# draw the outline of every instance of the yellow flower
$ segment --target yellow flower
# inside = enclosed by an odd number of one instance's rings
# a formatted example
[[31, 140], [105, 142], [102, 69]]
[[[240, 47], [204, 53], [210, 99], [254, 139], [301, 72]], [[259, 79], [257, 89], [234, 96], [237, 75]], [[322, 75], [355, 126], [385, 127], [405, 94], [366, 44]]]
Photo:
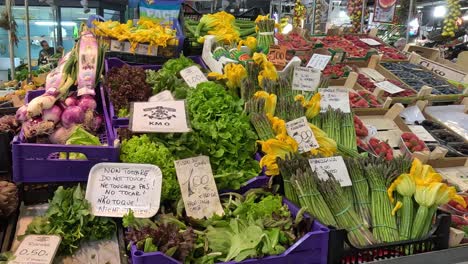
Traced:
[[277, 162], [276, 163], [277, 156], [273, 155], [268, 155], [268, 154], [264, 156], [263, 156], [259, 163], [260, 166], [266, 168], [265, 173], [266, 175], [271, 176], [279, 175], [279, 168]]
[[283, 141], [281, 141], [277, 139], [269, 139], [265, 141], [258, 141], [261, 145], [262, 149], [263, 152], [267, 154], [274, 155], [283, 159], [296, 151], [293, 146]]
[[395, 216], [396, 212], [403, 206], [405, 206], [401, 203], [403, 202], [398, 201], [393, 209], [391, 213], [392, 216]]
[[395, 179], [388, 189], [387, 193], [392, 203], [394, 202], [393, 193], [395, 189], [400, 195], [405, 196], [412, 196], [416, 190], [416, 185], [414, 181], [413, 176], [409, 174], [402, 174], [396, 179]]
[[421, 174], [423, 166], [422, 163], [419, 159], [415, 158], [414, 158], [412, 162], [412, 167], [411, 165], [410, 173], [413, 177], [417, 177]]
[[437, 198], [437, 194], [444, 184], [436, 182], [434, 182], [427, 185], [417, 185], [416, 187], [416, 191], [414, 195], [415, 200], [420, 206], [429, 207], [430, 207], [435, 204], [436, 198]]
[[315, 149], [313, 149], [309, 152], [313, 155], [319, 155], [325, 157], [330, 157], [334, 155], [337, 151], [337, 146], [336, 142], [332, 139], [327, 137], [317, 137], [316, 135], [317, 144], [318, 142], [319, 147]]
[[231, 88], [232, 89], [237, 88], [241, 86], [241, 81], [247, 76], [247, 72], [245, 68], [240, 64], [228, 63], [224, 68], [224, 73], [227, 80], [227, 84], [226, 82], [227, 87]]
[[278, 134], [275, 138], [287, 144], [291, 147], [293, 153], [297, 152], [298, 148], [298, 144], [296, 140], [293, 138], [285, 134]]
[[208, 78], [214, 80], [212, 79], [217, 80], [221, 80], [225, 79], [225, 75], [223, 74], [221, 74], [217, 72], [209, 72], [208, 74]]
[[435, 203], [438, 206], [445, 204], [453, 200], [461, 205], [466, 208], [467, 204], [463, 197], [457, 194], [455, 187], [448, 187], [445, 183], [438, 191]]
[[270, 94], [264, 91], [259, 91], [254, 94], [254, 98], [262, 98], [265, 100], [265, 104], [264, 109], [265, 113], [269, 114], [272, 116], [274, 115], [276, 107], [277, 100], [277, 96], [274, 94]]
[[278, 117], [275, 117], [270, 114], [267, 113], [267, 116], [269, 120], [272, 125], [272, 128], [277, 135], [282, 134], [287, 135], [286, 124], [284, 120]]
[[303, 105], [306, 109], [306, 110], [305, 114], [308, 119], [311, 119], [319, 114], [321, 109], [320, 106], [321, 97], [320, 93], [316, 93], [305, 105]]
[[256, 23], [262, 20], [266, 20], [270, 19], [270, 14], [268, 14], [264, 16], [262, 15], [258, 15], [258, 16], [255, 21]]
[[254, 37], [250, 36], [245, 39], [246, 40], [241, 40], [238, 45], [238, 49], [240, 49], [243, 45], [247, 46], [250, 50], [252, 52], [254, 52], [257, 48], [257, 39]]
[[328, 135], [322, 130], [316, 126], [310, 123], [309, 122], [309, 127], [310, 127], [313, 133], [316, 138], [321, 137], [328, 137]]

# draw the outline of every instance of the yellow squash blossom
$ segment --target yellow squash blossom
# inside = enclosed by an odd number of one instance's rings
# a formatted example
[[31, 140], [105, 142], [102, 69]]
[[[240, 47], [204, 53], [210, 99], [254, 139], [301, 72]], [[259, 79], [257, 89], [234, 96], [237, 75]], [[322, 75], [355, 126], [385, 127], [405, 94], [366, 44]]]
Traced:
[[291, 145], [286, 142], [279, 140], [275, 138], [276, 139], [269, 139], [265, 141], [258, 141], [260, 142], [262, 151], [267, 154], [274, 155], [283, 159], [287, 156], [288, 156], [297, 151], [297, 146], [296, 149]]
[[392, 216], [395, 216], [396, 212], [400, 209], [401, 209], [402, 206], [404, 206], [402, 202], [398, 201], [393, 209], [391, 213]]
[[313, 155], [319, 155], [325, 157], [330, 157], [334, 155], [337, 151], [337, 146], [336, 142], [332, 139], [327, 137], [316, 137], [317, 142], [319, 146], [319, 148], [313, 149], [309, 152]]
[[298, 144], [296, 140], [293, 138], [285, 134], [278, 134], [275, 138], [287, 144], [291, 147], [293, 153], [297, 152], [298, 148]]
[[268, 114], [266, 114], [271, 124], [272, 124], [272, 128], [275, 133], [275, 134], [279, 135], [282, 134], [287, 135], [286, 124], [286, 122], [282, 119], [280, 118], [267, 113]]
[[264, 167], [266, 168], [265, 173], [268, 176], [272, 176], [279, 175], [279, 168], [277, 162], [276, 163], [277, 156], [273, 155], [268, 155], [268, 154], [264, 156], [263, 156], [259, 163], [259, 164], [262, 168]]
[[242, 48], [240, 47], [243, 46], [247, 46], [250, 50], [251, 52], [255, 52], [257, 48], [257, 39], [254, 37], [250, 36], [243, 40], [239, 41], [238, 45], [238, 49]]
[[443, 183], [433, 182], [426, 186], [422, 185], [418, 185], [416, 186], [416, 190], [414, 196], [415, 200], [420, 206], [429, 207], [430, 207], [435, 204], [435, 202], [437, 199], [437, 194], [444, 184]]
[[228, 63], [224, 68], [224, 72], [226, 76], [227, 81], [226, 83], [227, 87], [231, 88], [232, 89], [237, 88], [241, 86], [241, 81], [247, 76], [247, 72], [245, 68], [240, 64]]
[[263, 20], [267, 20], [270, 19], [270, 14], [266, 14], [268, 15], [258, 15], [255, 21], [256, 23]]
[[457, 194], [455, 187], [450, 187], [445, 184], [438, 191], [435, 203], [438, 206], [446, 204], [452, 200], [458, 203], [464, 207], [466, 208], [467, 205], [465, 199], [461, 196]]
[[269, 114], [269, 115], [273, 116], [275, 112], [277, 101], [277, 96], [274, 94], [270, 94], [264, 91], [259, 91], [254, 94], [254, 98], [262, 98], [265, 100], [265, 104], [264, 109], [265, 113]]
[[320, 103], [321, 97], [320, 93], [316, 93], [311, 99], [307, 101], [304, 97], [303, 95], [296, 95], [295, 100], [295, 101], [299, 101], [304, 108], [306, 108], [306, 110], [305, 114], [308, 119], [311, 119], [320, 113]]
[[393, 193], [396, 190], [399, 194], [403, 196], [407, 196], [411, 197], [414, 193], [416, 190], [416, 184], [412, 175], [408, 174], [401, 174], [399, 177], [394, 180], [390, 186], [387, 191], [387, 193], [392, 203], [394, 202]]

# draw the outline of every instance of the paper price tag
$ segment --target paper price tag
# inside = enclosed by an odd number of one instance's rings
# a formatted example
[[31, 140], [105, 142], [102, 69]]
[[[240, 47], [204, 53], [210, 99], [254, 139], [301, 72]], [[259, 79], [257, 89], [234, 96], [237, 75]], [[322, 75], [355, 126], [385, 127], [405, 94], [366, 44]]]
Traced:
[[224, 214], [220, 201], [218, 191], [214, 179], [210, 164], [209, 157], [205, 156], [196, 157], [174, 161], [175, 163], [176, 172], [182, 195], [187, 215], [197, 219], [201, 219], [205, 217], [209, 218], [214, 214], [220, 215], [220, 216]]
[[319, 92], [321, 96], [321, 100], [320, 104], [322, 112], [326, 112], [329, 106], [334, 109], [339, 109], [345, 113], [349, 113], [351, 112], [349, 100], [349, 90], [345, 88], [319, 88]]
[[187, 68], [180, 71], [181, 76], [189, 86], [193, 88], [197, 86], [199, 83], [206, 82], [208, 81], [204, 74], [201, 71], [197, 66], [191, 66]]
[[277, 45], [271, 45], [269, 49], [269, 52], [267, 56], [268, 60], [274, 64], [275, 65], [281, 66], [285, 66], [287, 64], [286, 61], [286, 54], [287, 52], [286, 47]]
[[88, 183], [86, 191], [86, 198], [91, 204], [91, 213], [96, 216], [117, 217], [122, 217], [131, 209], [134, 213], [136, 217], [147, 218], [154, 216], [159, 211], [160, 202], [162, 179], [162, 173], [159, 167], [153, 165], [147, 164], [109, 163], [99, 163], [92, 167], [89, 174]]
[[134, 132], [158, 132], [162, 133], [189, 132], [188, 122], [186, 114], [185, 101], [167, 101], [163, 102], [135, 102], [131, 104], [129, 127], [130, 130]]
[[320, 77], [321, 73], [318, 71], [311, 68], [301, 67], [302, 66], [298, 66], [294, 68], [294, 70], [292, 84], [292, 90], [312, 91], [316, 90], [320, 82]]
[[332, 174], [335, 179], [339, 181], [342, 187], [351, 186], [352, 184], [349, 174], [343, 159], [341, 156], [334, 156], [336, 157], [321, 158], [313, 159], [309, 159], [309, 163], [313, 171], [317, 173], [318, 177], [325, 180], [329, 178], [326, 171]]
[[371, 46], [375, 46], [382, 45], [381, 43], [373, 39], [369, 38], [360, 38], [360, 42], [361, 41]]
[[374, 80], [378, 82], [384, 81], [385, 79], [385, 77], [376, 70], [371, 68], [359, 68], [359, 72], [364, 74]]
[[155, 95], [150, 97], [148, 101], [151, 102], [172, 101], [174, 101], [175, 100], [170, 91], [166, 90]]
[[391, 94], [399, 93], [400, 92], [401, 92], [405, 90], [401, 88], [388, 81], [382, 81], [384, 82], [379, 82], [375, 83], [376, 86]]
[[314, 135], [312, 130], [309, 126], [306, 117], [302, 117], [288, 122], [287, 121], [286, 126], [287, 132], [289, 136], [295, 139], [298, 144], [299, 153], [304, 153], [319, 147], [318, 143]]
[[14, 254], [15, 259], [7, 263], [18, 264], [50, 264], [53, 260], [61, 241], [61, 237], [54, 235], [26, 235], [23, 240], [17, 249]]
[[307, 67], [309, 67], [317, 69], [321, 71], [324, 70], [330, 60], [332, 56], [326, 55], [317, 54], [313, 54], [307, 65]]
[[426, 142], [433, 142], [437, 141], [433, 137], [423, 126], [417, 125], [413, 125], [409, 126], [410, 129], [417, 137]]

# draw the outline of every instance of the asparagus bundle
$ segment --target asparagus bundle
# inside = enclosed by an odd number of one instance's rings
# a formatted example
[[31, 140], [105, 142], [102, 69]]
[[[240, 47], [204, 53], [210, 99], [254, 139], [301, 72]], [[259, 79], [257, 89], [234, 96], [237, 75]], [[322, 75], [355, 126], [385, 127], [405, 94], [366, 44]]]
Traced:
[[385, 184], [384, 165], [380, 164], [368, 164], [365, 168], [371, 191], [371, 209], [373, 233], [376, 239], [377, 239], [381, 242], [394, 242], [399, 240], [399, 236], [395, 218], [392, 214], [392, 206], [387, 193], [387, 189]]
[[274, 35], [275, 21], [272, 19], [264, 19], [266, 20], [261, 20], [257, 22], [256, 23], [258, 28], [257, 39], [257, 46], [259, 50], [265, 54], [268, 54], [270, 45], [275, 43], [274, 42]]
[[285, 160], [279, 159], [277, 159], [277, 162], [279, 169], [283, 182], [284, 190], [286, 198], [292, 202], [298, 205], [300, 204], [298, 196], [294, 187], [293, 187], [291, 179], [296, 172], [296, 170], [300, 168], [299, 160], [294, 158], [292, 159], [287, 157]]
[[336, 226], [339, 228], [346, 229], [348, 233], [348, 237], [351, 243], [355, 246], [365, 246], [375, 244], [376, 240], [368, 228], [363, 225], [362, 221], [352, 207], [351, 201], [347, 199], [340, 184], [333, 176], [333, 175], [327, 172], [329, 178], [326, 180], [320, 180], [317, 175], [314, 175], [314, 179], [317, 183], [319, 189], [332, 212], [338, 225]]
[[354, 202], [354, 206], [355, 210], [360, 216], [365, 225], [369, 227], [371, 219], [370, 210], [370, 197], [369, 186], [366, 178], [365, 177], [365, 172], [363, 168], [362, 162], [358, 159], [349, 158], [345, 160], [346, 166], [348, 170], [349, 175], [352, 182], [352, 186]]
[[260, 140], [267, 140], [275, 137], [275, 134], [268, 119], [268, 118], [264, 112], [265, 100], [264, 98], [251, 98], [245, 105], [245, 110], [249, 115], [250, 120], [255, 129]]
[[341, 125], [341, 140], [337, 142], [342, 144], [346, 147], [355, 150], [357, 150], [356, 132], [355, 130], [353, 113], [344, 113], [342, 114]]
[[341, 131], [342, 113], [340, 110], [336, 110], [330, 107], [329, 107], [326, 112], [322, 115], [322, 129], [328, 136], [329, 137], [334, 140], [339, 144], [344, 145], [342, 144], [341, 135], [340, 137]]

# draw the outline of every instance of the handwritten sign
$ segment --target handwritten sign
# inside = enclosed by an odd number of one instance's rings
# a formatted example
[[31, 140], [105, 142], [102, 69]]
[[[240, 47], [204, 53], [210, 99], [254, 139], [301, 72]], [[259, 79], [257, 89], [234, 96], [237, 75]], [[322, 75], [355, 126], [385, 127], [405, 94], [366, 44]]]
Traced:
[[14, 260], [7, 262], [14, 264], [50, 264], [53, 260], [61, 241], [61, 237], [54, 235], [26, 235], [14, 254], [15, 258]]
[[311, 68], [302, 67], [297, 65], [294, 69], [292, 84], [292, 90], [312, 91], [316, 90], [320, 82], [320, 77], [321, 73], [318, 71]]
[[401, 92], [405, 90], [401, 88], [388, 81], [382, 81], [384, 82], [379, 82], [375, 83], [376, 86], [391, 94], [399, 93], [400, 92]]
[[199, 83], [206, 82], [208, 81], [204, 74], [201, 71], [197, 66], [191, 66], [189, 67], [184, 69], [179, 72], [181, 76], [190, 87], [195, 88]]
[[319, 88], [319, 92], [321, 96], [321, 100], [320, 104], [322, 112], [326, 112], [329, 106], [334, 109], [339, 109], [345, 113], [351, 113], [349, 98], [349, 90], [346, 88]]
[[197, 219], [201, 219], [205, 217], [209, 218], [214, 214], [220, 215], [220, 216], [224, 214], [220, 201], [218, 191], [214, 179], [208, 156], [200, 156], [191, 158], [175, 161], [176, 172], [180, 187], [187, 215]]
[[442, 64], [436, 63], [430, 60], [421, 57], [419, 63], [419, 64], [435, 73], [436, 74], [446, 79], [455, 81], [459, 82], [463, 82], [465, 78], [467, 75], [467, 73], [461, 72], [446, 66]]
[[376, 46], [381, 45], [383, 44], [371, 38], [360, 38], [360, 42], [361, 41], [371, 46]]
[[349, 174], [343, 159], [341, 156], [336, 156], [334, 157], [310, 159], [309, 158], [309, 163], [313, 171], [317, 173], [318, 177], [325, 180], [328, 179], [328, 175], [326, 171], [332, 174], [335, 179], [339, 181], [341, 186], [343, 187], [352, 185], [351, 178], [350, 180]]
[[324, 70], [330, 60], [332, 56], [319, 54], [313, 54], [307, 65], [307, 67], [309, 67], [317, 69], [321, 71]]
[[133, 102], [131, 105], [130, 113], [129, 129], [134, 132], [158, 132], [162, 133], [185, 132], [189, 132], [188, 122], [186, 114], [185, 101], [164, 101], [162, 102]]
[[267, 57], [269, 61], [278, 66], [285, 66], [286, 64], [286, 54], [287, 52], [286, 47], [277, 45], [271, 45], [269, 49], [269, 52]]
[[166, 90], [163, 91], [155, 95], [150, 97], [148, 100], [150, 102], [170, 101], [174, 101], [175, 100], [170, 91]]
[[319, 145], [314, 135], [312, 130], [309, 126], [306, 117], [302, 117], [288, 122], [287, 121], [286, 126], [287, 132], [289, 136], [295, 139], [298, 144], [299, 153], [304, 153], [319, 147]]
[[93, 215], [110, 217], [121, 217], [131, 209], [134, 213], [136, 217], [147, 218], [154, 216], [159, 211], [162, 180], [162, 174], [160, 168], [156, 166], [148, 164], [108, 163], [99, 163], [92, 167], [88, 179], [88, 183], [86, 191], [86, 198], [91, 204], [91, 212]]
[[384, 81], [385, 79], [385, 77], [376, 70], [371, 68], [359, 68], [359, 72], [364, 74], [374, 80], [378, 82]]
[[423, 126], [417, 125], [410, 125], [412, 126], [408, 126], [413, 133], [420, 139], [426, 142], [434, 142], [436, 141], [433, 137]]

